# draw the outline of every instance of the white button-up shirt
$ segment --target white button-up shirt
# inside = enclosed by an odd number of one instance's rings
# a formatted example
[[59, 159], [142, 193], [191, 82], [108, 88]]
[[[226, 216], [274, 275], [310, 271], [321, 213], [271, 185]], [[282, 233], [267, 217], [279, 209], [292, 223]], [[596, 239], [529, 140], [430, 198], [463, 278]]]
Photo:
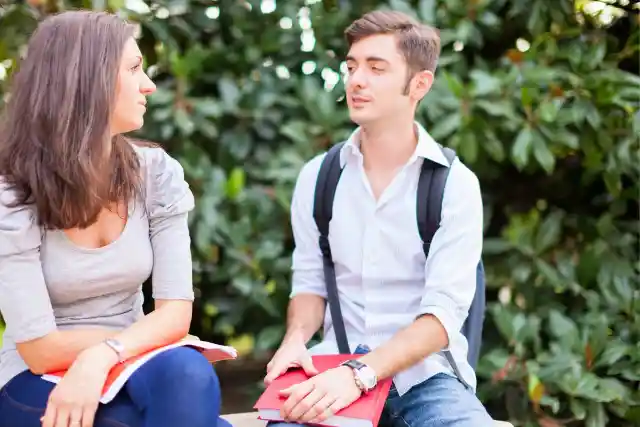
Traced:
[[[468, 343], [461, 330], [475, 293], [476, 269], [481, 255], [483, 235], [483, 210], [479, 181], [473, 172], [457, 159], [453, 162], [444, 192], [440, 227], [434, 236], [427, 260], [424, 254], [416, 219], [416, 192], [422, 161], [426, 158], [448, 167], [448, 163], [440, 148], [423, 127], [416, 123], [419, 137], [414, 154], [376, 201], [364, 171], [357, 128], [341, 149], [341, 162], [344, 167], [335, 195], [329, 238], [334, 261], [340, 302], [351, 352], [361, 343], [374, 349], [390, 339], [397, 331], [408, 326], [420, 315], [432, 314], [441, 322], [448, 335], [450, 351], [464, 379], [473, 388], [477, 387], [475, 374], [467, 359]], [[318, 243], [319, 233], [313, 217], [314, 189], [324, 153], [310, 160], [301, 170], [294, 190], [291, 212], [295, 246], [292, 263], [293, 272], [291, 297], [304, 292], [327, 297], [321, 252]], [[394, 377], [394, 383], [400, 395], [437, 373], [455, 373], [442, 352], [432, 355]], [[323, 341], [311, 349], [313, 354], [338, 352], [330, 311], [328, 305], [325, 312]]]

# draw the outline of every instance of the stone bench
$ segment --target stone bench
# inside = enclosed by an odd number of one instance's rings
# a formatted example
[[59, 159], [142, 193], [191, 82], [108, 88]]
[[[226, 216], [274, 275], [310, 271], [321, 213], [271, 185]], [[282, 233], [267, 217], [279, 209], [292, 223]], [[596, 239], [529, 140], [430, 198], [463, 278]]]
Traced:
[[[231, 423], [235, 427], [265, 427], [266, 423], [265, 421], [258, 419], [257, 412], [250, 412], [248, 413], [242, 413], [222, 415], [222, 417]], [[499, 421], [495, 421], [494, 427], [513, 427], [513, 425], [507, 422]]]

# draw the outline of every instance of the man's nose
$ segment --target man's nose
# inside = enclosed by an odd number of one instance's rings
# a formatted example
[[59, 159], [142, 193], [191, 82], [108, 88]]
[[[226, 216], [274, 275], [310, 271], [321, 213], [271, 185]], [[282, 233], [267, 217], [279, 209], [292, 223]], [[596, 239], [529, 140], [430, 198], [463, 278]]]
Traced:
[[349, 86], [356, 87], [362, 87], [366, 86], [367, 82], [367, 77], [365, 72], [362, 68], [358, 68], [351, 73], [348, 77], [347, 82]]

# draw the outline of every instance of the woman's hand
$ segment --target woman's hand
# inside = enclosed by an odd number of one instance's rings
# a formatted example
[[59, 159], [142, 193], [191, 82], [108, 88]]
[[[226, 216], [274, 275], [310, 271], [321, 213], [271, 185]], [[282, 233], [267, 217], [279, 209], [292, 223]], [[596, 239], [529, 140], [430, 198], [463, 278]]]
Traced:
[[115, 352], [105, 345], [101, 345], [91, 348], [80, 354], [50, 394], [46, 410], [42, 420], [43, 427], [92, 427], [104, 384], [109, 370], [117, 361], [117, 356]]

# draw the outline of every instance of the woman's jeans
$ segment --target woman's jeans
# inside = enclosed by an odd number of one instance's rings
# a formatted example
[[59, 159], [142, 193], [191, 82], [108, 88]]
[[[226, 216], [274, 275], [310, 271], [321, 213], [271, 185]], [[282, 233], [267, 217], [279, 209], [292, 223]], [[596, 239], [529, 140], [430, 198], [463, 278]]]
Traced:
[[[100, 404], [95, 417], [94, 427], [230, 427], [227, 422], [219, 418], [221, 399], [219, 381], [211, 364], [196, 350], [186, 347], [179, 347], [160, 354], [149, 361], [133, 374], [125, 386], [109, 404]], [[0, 392], [0, 427], [41, 427], [40, 419], [44, 414], [48, 397], [55, 384], [46, 381], [28, 371], [13, 378]]]

